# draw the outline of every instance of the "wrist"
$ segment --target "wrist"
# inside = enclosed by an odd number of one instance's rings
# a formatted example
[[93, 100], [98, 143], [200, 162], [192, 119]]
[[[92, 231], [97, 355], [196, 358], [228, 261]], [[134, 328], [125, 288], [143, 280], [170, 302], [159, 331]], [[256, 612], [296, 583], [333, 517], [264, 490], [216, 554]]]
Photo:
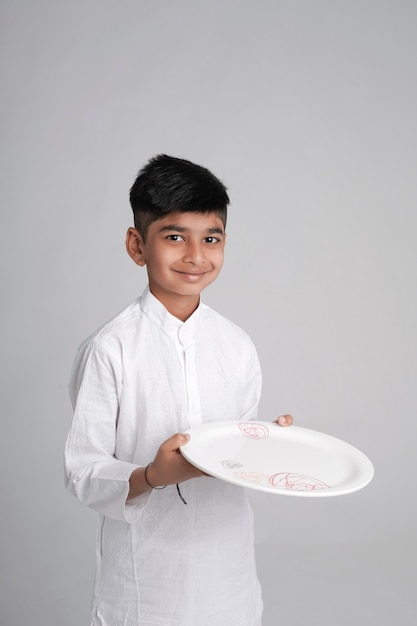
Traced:
[[150, 488], [153, 489], [162, 489], [166, 488], [167, 485], [159, 485], [158, 482], [157, 477], [154, 477], [152, 471], [152, 462], [150, 462], [145, 468], [144, 473], [144, 477], [145, 481]]

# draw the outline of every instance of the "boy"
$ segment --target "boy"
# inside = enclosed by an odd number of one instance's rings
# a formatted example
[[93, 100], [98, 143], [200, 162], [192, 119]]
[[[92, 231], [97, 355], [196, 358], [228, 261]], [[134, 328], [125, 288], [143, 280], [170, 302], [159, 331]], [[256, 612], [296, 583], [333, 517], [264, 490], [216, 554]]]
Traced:
[[[223, 264], [228, 197], [225, 186], [208, 170], [185, 160], [159, 154], [143, 167], [129, 193], [136, 227], [127, 229], [126, 250], [136, 264], [147, 268], [149, 283], [142, 296], [83, 343], [74, 362], [70, 386], [74, 415], [65, 450], [67, 485], [79, 501], [101, 513], [97, 542], [97, 569], [91, 626], [260, 626], [263, 605], [255, 567], [252, 514], [243, 489], [207, 476], [185, 460], [178, 449], [189, 440], [182, 432], [197, 424], [222, 420], [247, 420], [256, 418], [262, 380], [256, 351], [249, 337], [239, 328], [199, 301], [202, 290], [216, 279]], [[292, 416], [282, 416], [276, 421], [282, 425], [291, 425]]]

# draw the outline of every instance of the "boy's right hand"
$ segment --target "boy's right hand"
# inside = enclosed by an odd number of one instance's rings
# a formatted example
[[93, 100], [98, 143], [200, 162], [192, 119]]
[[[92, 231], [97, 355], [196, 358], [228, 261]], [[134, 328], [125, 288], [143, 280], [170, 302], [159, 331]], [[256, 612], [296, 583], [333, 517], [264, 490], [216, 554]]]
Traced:
[[147, 477], [150, 483], [154, 486], [160, 486], [180, 483], [193, 478], [203, 476], [206, 474], [187, 461], [182, 455], [179, 448], [187, 443], [190, 438], [188, 434], [177, 433], [162, 443], [153, 461], [149, 466], [147, 472]]

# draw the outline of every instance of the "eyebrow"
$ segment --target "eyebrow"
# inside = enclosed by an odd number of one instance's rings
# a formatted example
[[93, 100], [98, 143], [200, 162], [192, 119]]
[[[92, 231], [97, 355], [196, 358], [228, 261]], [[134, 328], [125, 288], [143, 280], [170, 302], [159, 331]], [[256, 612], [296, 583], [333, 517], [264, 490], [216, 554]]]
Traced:
[[[174, 224], [169, 224], [160, 228], [158, 232], [175, 231], [182, 233], [188, 232], [190, 229]], [[224, 232], [221, 228], [217, 227], [212, 227], [214, 228], [209, 228], [204, 231], [208, 234], [219, 234], [223, 235], [225, 233]]]

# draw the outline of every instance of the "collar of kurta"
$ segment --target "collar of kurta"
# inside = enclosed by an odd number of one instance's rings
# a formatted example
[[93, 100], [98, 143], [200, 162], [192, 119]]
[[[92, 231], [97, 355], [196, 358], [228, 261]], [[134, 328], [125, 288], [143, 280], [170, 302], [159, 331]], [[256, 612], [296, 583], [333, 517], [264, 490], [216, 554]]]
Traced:
[[171, 337], [179, 340], [181, 344], [185, 347], [188, 343], [193, 341], [193, 337], [196, 329], [202, 306], [201, 296], [199, 305], [190, 317], [184, 322], [172, 315], [165, 307], [151, 292], [148, 284], [139, 300], [141, 309], [153, 322], [157, 326], [166, 334]]

